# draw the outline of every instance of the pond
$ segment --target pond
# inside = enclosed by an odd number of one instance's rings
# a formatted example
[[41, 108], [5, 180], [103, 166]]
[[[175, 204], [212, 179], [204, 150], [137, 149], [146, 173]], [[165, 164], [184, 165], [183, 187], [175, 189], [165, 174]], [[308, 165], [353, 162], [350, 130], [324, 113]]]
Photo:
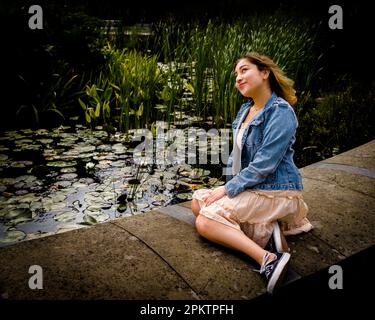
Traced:
[[[128, 134], [120, 133], [108, 133], [97, 126], [93, 131], [79, 124], [72, 127], [62, 127], [51, 130], [42, 129], [36, 130], [28, 129], [4, 132], [0, 138], [0, 246], [7, 246], [18, 242], [90, 226], [111, 220], [143, 213], [155, 208], [190, 200], [193, 192], [197, 188], [218, 186], [224, 184], [222, 176], [222, 166], [218, 164], [186, 164], [186, 153], [179, 151], [167, 162], [155, 162], [155, 155], [160, 156], [160, 150], [153, 148], [152, 159], [142, 158], [150, 161], [139, 162], [134, 155], [139, 151], [141, 140], [134, 139], [136, 130], [130, 130]], [[221, 139], [207, 149], [208, 155], [229, 149], [228, 139]], [[158, 134], [166, 132], [167, 125], [159, 121], [157, 134], [151, 140], [156, 141], [161, 139], [171, 146], [171, 137]], [[189, 140], [187, 127], [178, 132]], [[188, 149], [185, 144], [179, 146]]]

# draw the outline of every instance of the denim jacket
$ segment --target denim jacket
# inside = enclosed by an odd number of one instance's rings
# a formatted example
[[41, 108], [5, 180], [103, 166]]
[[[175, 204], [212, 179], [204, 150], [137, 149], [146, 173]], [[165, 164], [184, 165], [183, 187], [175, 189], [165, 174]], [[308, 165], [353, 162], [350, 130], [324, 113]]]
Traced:
[[[302, 190], [302, 179], [298, 169], [294, 163], [293, 159], [294, 151], [292, 147], [295, 141], [295, 135], [298, 124], [297, 118], [292, 108], [287, 101], [273, 93], [264, 108], [257, 114], [245, 128], [242, 139], [242, 151], [240, 156], [241, 166], [240, 172], [234, 176], [232, 175], [227, 175], [227, 181], [225, 185], [225, 191], [230, 198], [234, 197], [246, 189], [277, 190]], [[234, 143], [236, 143], [236, 138], [238, 129], [245, 118], [252, 104], [252, 100], [242, 105], [232, 125], [234, 132]], [[233, 165], [233, 149], [228, 159], [227, 172]]]

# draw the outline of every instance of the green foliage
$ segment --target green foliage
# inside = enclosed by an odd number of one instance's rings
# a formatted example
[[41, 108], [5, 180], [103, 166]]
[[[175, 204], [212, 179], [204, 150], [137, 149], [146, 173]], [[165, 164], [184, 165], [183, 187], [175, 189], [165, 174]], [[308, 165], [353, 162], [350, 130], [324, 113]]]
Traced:
[[322, 93], [320, 97], [315, 99], [310, 97], [303, 106], [298, 106], [296, 110], [299, 120], [299, 126], [296, 143], [297, 155], [297, 162], [300, 167], [332, 156], [352, 148], [369, 141], [375, 138], [373, 121], [375, 114], [374, 109], [368, 106], [374, 105], [375, 101], [374, 90], [365, 90], [357, 84], [350, 83], [343, 91]]
[[110, 105], [112, 94], [112, 87], [108, 86], [107, 83], [102, 83], [103, 89], [97, 88], [94, 83], [91, 87], [86, 84], [86, 95], [88, 98], [88, 104], [84, 103], [79, 97], [78, 99], [79, 103], [84, 111], [86, 123], [91, 124], [95, 124], [101, 118], [104, 124], [109, 123], [110, 117]]
[[[52, 74], [48, 83], [40, 83], [40, 85], [30, 104], [21, 105], [16, 112], [16, 116], [23, 119], [29, 110], [34, 117], [27, 119], [29, 125], [39, 127], [42, 118], [47, 118], [51, 117], [51, 114], [55, 115], [61, 124], [65, 120], [64, 111], [63, 110], [70, 107], [83, 92], [77, 91], [75, 86], [79, 75], [68, 72], [62, 76], [56, 73]], [[19, 77], [24, 83], [26, 87], [31, 85], [20, 74]], [[34, 123], [29, 120], [33, 119]]]
[[155, 111], [152, 106], [157, 102], [157, 96], [158, 92], [162, 87], [161, 83], [163, 78], [155, 56], [146, 56], [134, 51], [129, 51], [125, 49], [117, 49], [108, 44], [102, 50], [106, 64], [99, 76], [90, 80], [91, 84], [86, 84], [86, 95], [89, 101], [85, 104], [81, 99], [80, 104], [85, 112], [86, 122], [91, 123], [92, 119], [96, 121], [101, 118], [104, 124], [108, 124], [112, 110], [113, 120], [117, 122], [121, 130], [126, 132], [132, 127], [138, 128], [144, 126], [149, 126], [152, 121]]

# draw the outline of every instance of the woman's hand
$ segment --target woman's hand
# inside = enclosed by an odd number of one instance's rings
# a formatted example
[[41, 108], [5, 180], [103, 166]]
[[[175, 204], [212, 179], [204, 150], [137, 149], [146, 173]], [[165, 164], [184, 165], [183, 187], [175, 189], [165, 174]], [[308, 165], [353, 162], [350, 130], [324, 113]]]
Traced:
[[223, 186], [221, 186], [211, 191], [208, 196], [204, 199], [206, 206], [208, 206], [214, 202], [222, 198], [222, 197], [226, 195], [225, 187]]

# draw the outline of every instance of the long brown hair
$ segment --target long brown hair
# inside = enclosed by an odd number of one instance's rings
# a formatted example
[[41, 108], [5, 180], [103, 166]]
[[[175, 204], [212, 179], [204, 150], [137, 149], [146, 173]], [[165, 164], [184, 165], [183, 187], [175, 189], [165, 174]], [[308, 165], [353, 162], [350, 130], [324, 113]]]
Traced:
[[279, 96], [286, 100], [291, 106], [295, 105], [297, 101], [296, 92], [294, 88], [294, 81], [287, 77], [277, 64], [275, 64], [271, 58], [265, 55], [255, 52], [251, 52], [246, 54], [241, 58], [237, 60], [235, 65], [237, 65], [240, 60], [246, 59], [253, 64], [257, 66], [260, 71], [266, 70], [270, 72], [269, 79], [271, 90], [275, 92]]

